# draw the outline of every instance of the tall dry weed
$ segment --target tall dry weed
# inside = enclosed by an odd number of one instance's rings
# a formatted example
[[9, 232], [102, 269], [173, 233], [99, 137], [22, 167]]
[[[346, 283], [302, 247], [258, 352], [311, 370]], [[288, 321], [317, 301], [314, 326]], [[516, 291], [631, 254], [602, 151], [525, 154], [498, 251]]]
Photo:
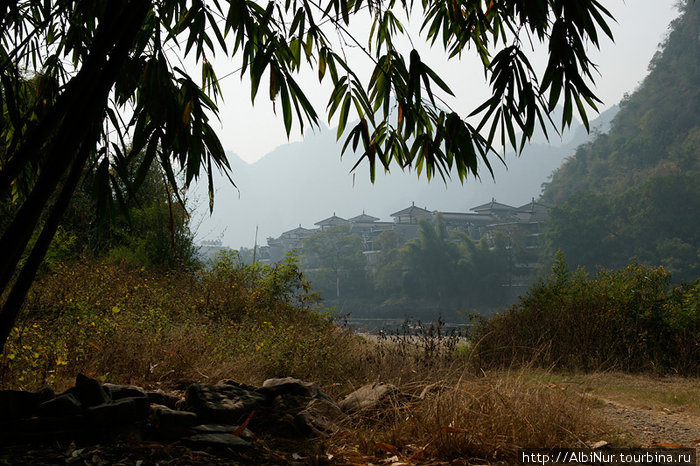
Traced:
[[349, 421], [357, 446], [368, 455], [379, 456], [395, 453], [401, 461], [419, 461], [426, 458], [443, 460], [464, 459], [478, 459], [509, 464], [517, 462], [518, 448], [585, 447], [604, 429], [604, 423], [593, 414], [591, 401], [579, 395], [562, 391], [556, 387], [534, 386], [516, 375], [507, 373], [496, 373], [481, 377], [467, 377], [457, 382], [433, 383], [421, 399], [410, 401], [397, 399], [382, 410], [362, 413]]

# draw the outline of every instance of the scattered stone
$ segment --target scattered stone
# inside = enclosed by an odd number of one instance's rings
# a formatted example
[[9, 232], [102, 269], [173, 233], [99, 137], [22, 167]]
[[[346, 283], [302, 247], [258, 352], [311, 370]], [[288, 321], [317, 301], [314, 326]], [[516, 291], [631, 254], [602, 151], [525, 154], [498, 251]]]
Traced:
[[[325, 434], [337, 431], [336, 421], [342, 414], [341, 407], [316, 384], [292, 378], [267, 379], [261, 387], [254, 387], [227, 380], [214, 384], [193, 384], [187, 389], [184, 401], [162, 391], [149, 392], [132, 385], [100, 384], [98, 380], [79, 374], [75, 385], [57, 396], [49, 387], [33, 392], [0, 390], [0, 444], [32, 443], [47, 440], [91, 439], [95, 441], [116, 435], [137, 439], [145, 435], [164, 441], [179, 441], [199, 448], [223, 448], [227, 449], [248, 447], [255, 435], [247, 426], [258, 432], [291, 438]], [[175, 405], [185, 409], [174, 410]]]
[[346, 396], [339, 405], [343, 412], [352, 412], [369, 409], [373, 408], [394, 398], [401, 394], [397, 387], [391, 384], [379, 383], [373, 383], [364, 386]]
[[295, 378], [289, 377], [284, 378], [278, 378], [268, 379], [264, 381], [262, 387], [255, 390], [271, 398], [280, 395], [292, 395], [307, 398], [324, 398], [332, 401], [330, 397], [316, 384], [312, 382], [305, 382]]
[[199, 424], [198, 418], [196, 413], [187, 411], [176, 411], [164, 406], [160, 406], [153, 411], [152, 418], [153, 423], [158, 426], [167, 426], [175, 429], [195, 426], [195, 425]]
[[[142, 388], [131, 385], [117, 385], [108, 383], [103, 385], [103, 387], [106, 392], [111, 400], [115, 401], [126, 398], [138, 398], [143, 397], [148, 398], [147, 394]], [[150, 397], [149, 400], [150, 403]]]
[[66, 394], [73, 394], [80, 402], [82, 406], [91, 407], [110, 402], [112, 401], [107, 392], [97, 380], [86, 376], [82, 374], [78, 374], [76, 378], [76, 382], [75, 386], [70, 388], [63, 393]]
[[237, 449], [249, 447], [251, 444], [239, 437], [228, 433], [202, 433], [200, 434], [196, 434], [184, 439], [184, 443], [197, 448], [232, 448]]
[[32, 392], [13, 390], [4, 390], [0, 392], [0, 420], [11, 420], [31, 416], [36, 410], [41, 402], [39, 396]]
[[285, 378], [268, 379], [264, 382], [262, 387], [257, 389], [258, 393], [265, 394], [270, 400], [269, 413], [267, 413], [268, 421], [258, 419], [256, 425], [262, 423], [264, 429], [288, 437], [302, 437], [310, 435], [319, 435], [336, 431], [335, 420], [343, 413], [337, 403], [331, 398], [316, 384], [289, 377]]
[[87, 425], [85, 416], [81, 414], [57, 417], [39, 416], [18, 420], [13, 423], [14, 430], [18, 432], [41, 432], [62, 430], [79, 429], [83, 428]]
[[240, 422], [247, 417], [250, 412], [268, 401], [266, 396], [248, 388], [250, 387], [230, 381], [222, 381], [214, 385], [194, 383], [188, 387], [185, 397], [185, 406], [198, 414], [205, 422], [222, 423]]
[[148, 391], [147, 394], [149, 400], [151, 404], [157, 404], [166, 406], [172, 409], [177, 409], [176, 404], [182, 400], [180, 397], [169, 394], [160, 389], [153, 391]]
[[48, 401], [55, 398], [56, 394], [54, 390], [49, 386], [44, 386], [30, 393], [35, 394], [39, 398], [40, 402]]
[[335, 422], [343, 413], [339, 405], [333, 400], [329, 401], [321, 398], [317, 398], [310, 401], [304, 410], [300, 411], [297, 415], [297, 423], [303, 425], [304, 429], [317, 435], [336, 432], [339, 428]]
[[57, 417], [64, 417], [82, 414], [83, 406], [76, 396], [71, 393], [63, 393], [50, 400], [44, 402], [39, 405], [38, 412], [40, 416]]
[[40, 389], [32, 392], [16, 390], [4, 390], [0, 391], [0, 421], [19, 419], [32, 416], [37, 410], [40, 404], [55, 398], [55, 392], [49, 387], [43, 387]]
[[146, 397], [133, 397], [131, 398], [124, 398], [111, 403], [106, 403], [88, 408], [87, 411], [89, 418], [95, 423], [101, 425], [113, 425], [129, 423], [146, 419], [149, 413], [149, 405]]
[[[197, 425], [191, 429], [197, 433], [227, 433], [232, 434], [240, 431], [240, 426], [233, 425], [219, 424], [206, 424], [202, 425]], [[246, 440], [250, 440], [254, 437], [254, 433], [250, 429], [245, 428], [238, 436]]]

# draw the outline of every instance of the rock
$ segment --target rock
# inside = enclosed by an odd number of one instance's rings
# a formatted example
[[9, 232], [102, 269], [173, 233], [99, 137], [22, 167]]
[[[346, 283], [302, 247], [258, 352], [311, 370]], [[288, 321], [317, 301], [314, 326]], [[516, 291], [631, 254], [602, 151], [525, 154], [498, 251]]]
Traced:
[[41, 402], [40, 398], [36, 393], [16, 390], [2, 390], [0, 393], [0, 420], [9, 420], [30, 417], [37, 409]]
[[147, 418], [149, 410], [148, 398], [144, 397], [133, 397], [131, 398], [123, 398], [111, 403], [106, 403], [88, 408], [87, 413], [92, 422], [99, 425], [105, 425], [124, 424], [143, 420]]
[[50, 400], [44, 402], [39, 405], [38, 412], [40, 416], [57, 417], [62, 417], [71, 416], [82, 413], [83, 409], [82, 403], [71, 393], [63, 393]]
[[111, 400], [115, 401], [126, 398], [136, 398], [143, 397], [148, 398], [147, 393], [142, 389], [138, 387], [131, 385], [117, 385], [108, 383], [103, 385], [103, 388], [109, 396]]
[[337, 431], [338, 427], [335, 422], [343, 413], [340, 407], [334, 400], [328, 401], [321, 398], [317, 398], [310, 401], [304, 410], [300, 411], [297, 415], [297, 424], [304, 426], [311, 432], [317, 435], [328, 433], [333, 433]]
[[165, 407], [159, 407], [154, 410], [152, 417], [152, 422], [158, 426], [164, 426], [168, 428], [178, 429], [183, 428], [190, 427], [200, 424], [196, 413], [187, 411], [178, 411]]
[[310, 382], [305, 382], [295, 378], [289, 377], [285, 378], [279, 378], [269, 379], [264, 381], [262, 387], [255, 390], [271, 398], [280, 395], [290, 395], [297, 396], [309, 399], [314, 398], [324, 398], [332, 402], [332, 400], [317, 384]]
[[41, 416], [24, 419], [14, 422], [14, 426], [17, 431], [34, 432], [44, 432], [52, 430], [55, 431], [84, 428], [86, 425], [84, 414], [78, 414], [74, 415], [57, 417]]
[[229, 381], [223, 381], [214, 385], [208, 384], [193, 384], [187, 389], [185, 397], [185, 406], [198, 414], [205, 422], [236, 423], [245, 419], [252, 410], [268, 401], [267, 397], [246, 386]]
[[398, 388], [391, 384], [377, 383], [373, 383], [364, 386], [346, 396], [339, 405], [343, 412], [351, 412], [373, 408], [380, 404], [387, 402], [400, 394]]
[[[232, 434], [240, 429], [240, 426], [235, 425], [217, 424], [206, 424], [202, 425], [197, 425], [191, 429], [197, 433], [228, 433]], [[253, 432], [246, 428], [238, 436], [246, 440], [251, 440], [254, 436]]]
[[200, 448], [233, 448], [237, 449], [249, 447], [250, 443], [237, 436], [227, 433], [199, 433], [184, 439], [184, 443], [186, 443], [193, 447]]
[[49, 387], [43, 387], [40, 389], [32, 392], [16, 390], [4, 390], [0, 391], [0, 420], [9, 420], [30, 417], [36, 412], [40, 404], [55, 398], [55, 392]]
[[177, 404], [181, 399], [180, 397], [169, 394], [160, 389], [153, 391], [148, 391], [147, 394], [149, 400], [151, 404], [157, 404], [167, 406], [168, 408], [175, 409]]
[[87, 407], [91, 407], [110, 402], [112, 401], [107, 392], [98, 381], [79, 373], [76, 378], [76, 382], [75, 386], [70, 388], [63, 393], [66, 394], [72, 394], [78, 399], [83, 406]]
[[591, 448], [595, 450], [601, 449], [605, 449], [609, 448], [610, 444], [606, 441], [602, 440], [591, 444]]
[[44, 386], [39, 389], [31, 392], [39, 398], [40, 402], [48, 401], [56, 397], [56, 393], [50, 386]]
[[288, 437], [304, 437], [312, 434], [317, 435], [338, 430], [334, 422], [342, 413], [338, 404], [314, 383], [306, 382], [293, 378], [267, 379], [256, 392], [264, 394], [271, 399], [268, 412], [263, 415], [269, 419], [259, 419], [264, 416], [259, 416], [255, 425], [261, 425], [266, 430]]

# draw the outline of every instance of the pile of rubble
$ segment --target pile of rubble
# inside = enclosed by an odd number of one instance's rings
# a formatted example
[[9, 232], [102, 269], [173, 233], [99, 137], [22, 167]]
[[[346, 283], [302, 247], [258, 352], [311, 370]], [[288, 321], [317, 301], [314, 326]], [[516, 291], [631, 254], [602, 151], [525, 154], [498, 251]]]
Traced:
[[257, 435], [291, 438], [308, 438], [335, 432], [344, 414], [373, 407], [399, 392], [394, 386], [382, 384], [373, 384], [362, 387], [338, 403], [315, 384], [292, 378], [268, 379], [259, 388], [227, 380], [212, 384], [195, 383], [188, 387], [183, 398], [159, 391], [148, 391], [132, 385], [103, 384], [83, 375], [78, 375], [74, 386], [59, 394], [47, 387], [33, 392], [10, 390], [0, 391], [0, 444], [15, 445], [57, 440], [87, 442], [119, 438], [127, 434], [139, 440], [146, 439], [185, 445], [191, 448], [237, 450], [249, 448]]

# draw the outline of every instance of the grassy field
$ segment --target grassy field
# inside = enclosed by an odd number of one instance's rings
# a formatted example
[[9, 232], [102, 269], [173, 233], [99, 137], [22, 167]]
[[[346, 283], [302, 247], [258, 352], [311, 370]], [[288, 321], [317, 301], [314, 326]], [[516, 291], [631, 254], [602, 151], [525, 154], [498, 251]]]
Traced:
[[[105, 382], [127, 383], [179, 392], [190, 382], [214, 382], [226, 378], [257, 385], [268, 378], [290, 376], [317, 383], [337, 400], [364, 384], [377, 381], [395, 384], [408, 398], [396, 399], [393, 404], [345, 418], [338, 433], [303, 445], [304, 454], [322, 461], [366, 463], [390, 460], [420, 462], [480, 460], [489, 463], [512, 463], [519, 447], [585, 447], [602, 439], [621, 445], [643, 444], [644, 440], [621, 436], [625, 427], [604, 411], [609, 401], [655, 412], [681, 412], [692, 421], [700, 416], [700, 381], [696, 379], [606, 372], [576, 373], [530, 367], [505, 369], [482, 366], [480, 356], [462, 340], [434, 332], [422, 338], [400, 336], [370, 341], [335, 325], [330, 317], [316, 311], [317, 300], [292, 261], [273, 267], [240, 267], [224, 262], [211, 271], [196, 275], [153, 272], [106, 263], [65, 266], [36, 283], [22, 320], [0, 358], [0, 381], [3, 388], [33, 389], [48, 383], [59, 390], [70, 385], [79, 371]], [[300, 446], [276, 445], [282, 451], [298, 453]]]

